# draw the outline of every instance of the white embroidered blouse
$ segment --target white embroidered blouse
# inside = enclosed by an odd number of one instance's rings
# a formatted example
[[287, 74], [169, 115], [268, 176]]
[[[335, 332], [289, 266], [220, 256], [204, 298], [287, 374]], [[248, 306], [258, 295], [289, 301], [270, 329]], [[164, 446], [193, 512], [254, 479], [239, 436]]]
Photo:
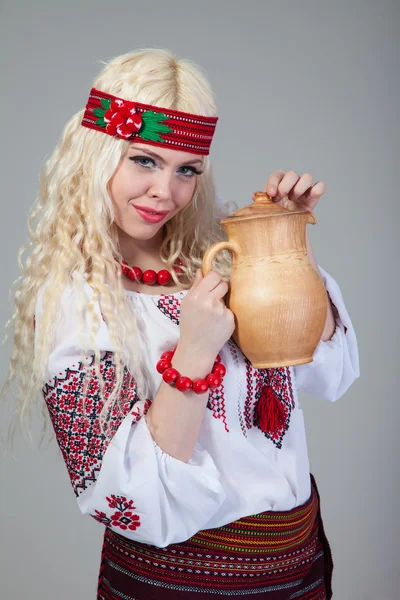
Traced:
[[[124, 396], [125, 416], [117, 413], [112, 416], [114, 436], [109, 444], [98, 428], [97, 416], [101, 409], [97, 385], [95, 379], [83, 397], [75, 292], [68, 288], [62, 294], [61, 313], [52, 350], [48, 362], [48, 376], [42, 390], [80, 509], [127, 538], [161, 547], [186, 540], [200, 530], [219, 527], [242, 517], [266, 511], [286, 511], [303, 504], [311, 495], [309, 467], [303, 416], [298, 400], [298, 392], [304, 392], [334, 401], [341, 397], [359, 375], [359, 362], [356, 336], [338, 284], [327, 272], [320, 268], [328, 292], [338, 312], [335, 332], [331, 340], [319, 343], [311, 364], [275, 369], [254, 369], [232, 339], [219, 352], [227, 372], [220, 387], [210, 391], [203, 424], [191, 459], [185, 463], [164, 453], [152, 438], [144, 417], [152, 399], [137, 401], [133, 382], [127, 384]], [[180, 304], [187, 291], [166, 295], [151, 295], [126, 291], [145, 324], [148, 342], [147, 356], [153, 375], [151, 389], [154, 397], [162, 380], [155, 366], [161, 354], [177, 345], [179, 338], [179, 322]], [[259, 429], [254, 418], [254, 409], [262, 385], [270, 385], [284, 407], [286, 421], [274, 436]], [[102, 370], [108, 382], [114, 377], [112, 346], [105, 322], [102, 318], [96, 341], [101, 352]], [[42, 296], [39, 292], [36, 303], [36, 325], [43, 311]], [[85, 290], [89, 297], [93, 288], [85, 281]], [[86, 413], [82, 409], [85, 399]], [[101, 315], [98, 304], [95, 310]]]

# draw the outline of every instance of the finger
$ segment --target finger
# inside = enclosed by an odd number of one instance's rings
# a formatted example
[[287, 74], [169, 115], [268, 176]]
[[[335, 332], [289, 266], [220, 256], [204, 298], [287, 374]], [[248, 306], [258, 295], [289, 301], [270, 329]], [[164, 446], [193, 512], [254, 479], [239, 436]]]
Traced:
[[299, 201], [300, 201], [307, 205], [315, 206], [322, 195], [325, 193], [326, 187], [325, 183], [321, 181], [317, 181], [314, 185], [307, 189], [303, 195], [299, 197]]
[[311, 174], [305, 172], [300, 178], [290, 191], [288, 196], [291, 201], [295, 201], [301, 196], [312, 186], [312, 182], [313, 178]]
[[274, 196], [275, 195], [277, 191], [278, 185], [280, 183], [284, 176], [286, 172], [283, 170], [278, 170], [272, 173], [271, 173], [269, 177], [265, 186], [264, 191], [270, 195], [270, 196]]
[[229, 289], [229, 285], [226, 281], [221, 281], [210, 293], [210, 297], [214, 300], [220, 300], [225, 296]]
[[288, 195], [290, 191], [295, 185], [300, 178], [297, 172], [292, 170], [287, 172], [278, 186], [277, 194], [276, 195], [276, 199], [280, 199]]
[[201, 288], [205, 293], [209, 293], [210, 292], [221, 282], [222, 278], [222, 277], [219, 272], [212, 270], [211, 271], [207, 273], [200, 283], [201, 283]]

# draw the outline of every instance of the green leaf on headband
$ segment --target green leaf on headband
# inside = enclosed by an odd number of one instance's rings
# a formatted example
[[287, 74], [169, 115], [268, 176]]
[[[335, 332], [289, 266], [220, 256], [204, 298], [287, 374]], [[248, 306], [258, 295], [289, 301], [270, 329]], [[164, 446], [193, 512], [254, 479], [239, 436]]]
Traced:
[[99, 108], [95, 108], [94, 110], [93, 108], [93, 114], [98, 117], [103, 118], [106, 111]]
[[100, 126], [102, 127], [106, 127], [106, 121], [105, 123], [104, 119], [99, 119], [95, 121], [95, 124]]
[[111, 100], [109, 99], [100, 99], [100, 101], [104, 109], [107, 110], [109, 109], [111, 104]]
[[169, 117], [162, 113], [158, 113], [151, 111], [144, 111], [142, 114], [142, 126], [139, 133], [139, 137], [146, 141], [153, 141], [162, 142], [164, 141], [161, 135], [169, 133], [173, 131], [169, 126], [163, 124], [162, 122], [168, 119]]

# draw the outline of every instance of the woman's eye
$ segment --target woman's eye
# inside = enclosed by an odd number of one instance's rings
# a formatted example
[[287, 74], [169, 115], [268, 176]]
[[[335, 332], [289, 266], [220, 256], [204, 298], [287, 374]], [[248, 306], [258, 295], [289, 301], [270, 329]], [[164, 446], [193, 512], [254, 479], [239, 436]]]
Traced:
[[130, 160], [144, 167], [147, 167], [152, 166], [156, 163], [150, 158], [143, 156], [133, 156], [128, 158], [130, 159]]
[[181, 167], [180, 168], [180, 173], [186, 177], [192, 177], [196, 174], [198, 175], [202, 173], [195, 168], [196, 167], [187, 166], [183, 166]]
[[[145, 168], [151, 168], [156, 166], [156, 162], [151, 158], [145, 156], [141, 156], [133, 156], [129, 157], [129, 160]], [[196, 169], [198, 168], [191, 166], [183, 166], [178, 169], [178, 173], [183, 176], [187, 178], [192, 178], [195, 174], [199, 175], [203, 172]]]

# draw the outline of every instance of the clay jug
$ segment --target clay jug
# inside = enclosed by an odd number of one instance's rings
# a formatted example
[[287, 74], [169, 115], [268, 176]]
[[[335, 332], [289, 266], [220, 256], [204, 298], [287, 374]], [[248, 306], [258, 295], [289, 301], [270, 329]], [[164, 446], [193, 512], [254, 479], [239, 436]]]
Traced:
[[229, 240], [214, 244], [204, 254], [202, 266], [204, 276], [212, 269], [213, 260], [218, 251], [227, 250], [232, 252], [232, 270], [229, 291], [225, 298], [226, 303], [235, 316], [236, 327], [233, 338], [254, 368], [267, 368], [289, 366], [312, 362], [314, 352], [320, 340], [326, 319], [328, 298], [323, 281], [316, 272], [308, 259], [306, 243], [306, 224], [316, 224], [315, 214], [305, 210], [288, 210], [274, 203], [266, 193], [257, 192], [253, 195], [254, 203], [236, 211], [221, 221]]

